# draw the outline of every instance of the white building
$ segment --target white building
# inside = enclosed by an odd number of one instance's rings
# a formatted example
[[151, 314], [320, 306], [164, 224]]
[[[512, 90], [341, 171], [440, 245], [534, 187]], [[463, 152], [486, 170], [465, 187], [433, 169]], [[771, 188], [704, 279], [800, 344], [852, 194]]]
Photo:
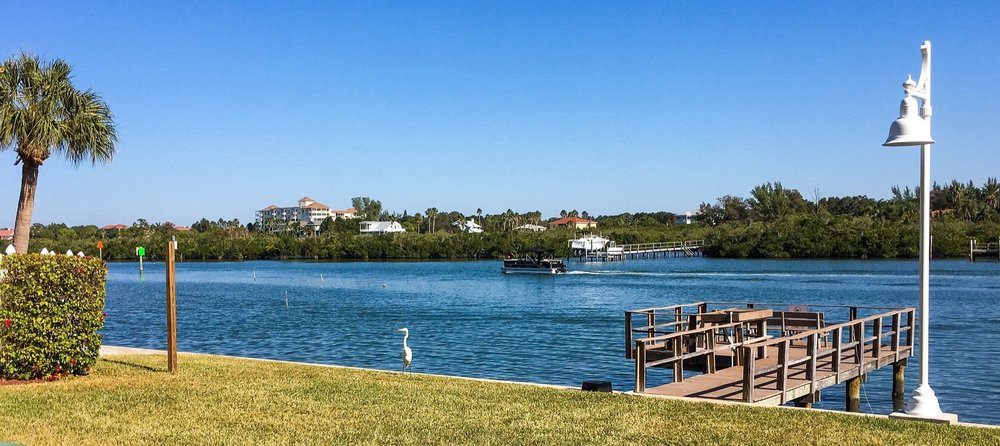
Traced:
[[459, 228], [462, 232], [469, 233], [483, 233], [483, 228], [473, 220], [469, 219], [469, 220], [464, 222], [460, 221], [453, 222], [453, 225]]
[[381, 234], [402, 233], [407, 231], [397, 222], [393, 221], [389, 222], [383, 221], [362, 221], [360, 224], [360, 234]]
[[256, 221], [259, 226], [271, 231], [277, 231], [289, 223], [296, 222], [308, 226], [318, 227], [322, 222], [328, 218], [340, 219], [345, 218], [351, 219], [356, 218], [356, 209], [350, 208], [341, 210], [333, 209], [308, 197], [303, 197], [298, 202], [298, 206], [292, 207], [279, 207], [273, 204], [263, 209], [256, 211]]
[[694, 222], [700, 215], [700, 211], [687, 211], [682, 214], [676, 214], [675, 219], [675, 224], [690, 224]]
[[524, 224], [526, 225], [522, 225], [515, 228], [516, 230], [536, 232], [545, 231], [547, 227], [531, 224]]

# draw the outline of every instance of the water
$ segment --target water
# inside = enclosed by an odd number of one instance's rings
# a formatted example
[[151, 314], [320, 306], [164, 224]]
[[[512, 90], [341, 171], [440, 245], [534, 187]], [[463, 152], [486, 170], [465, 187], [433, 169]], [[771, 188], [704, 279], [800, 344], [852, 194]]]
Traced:
[[[401, 367], [401, 327], [409, 327], [415, 372], [579, 386], [584, 379], [611, 380], [616, 390], [632, 390], [632, 363], [624, 358], [623, 310], [707, 300], [879, 306], [918, 306], [917, 261], [875, 261], [735, 260], [695, 258], [627, 261], [622, 263], [568, 263], [572, 273], [558, 276], [501, 275], [499, 261], [455, 262], [318, 263], [292, 262], [181, 263], [176, 266], [179, 350], [395, 370]], [[1000, 424], [1000, 392], [996, 385], [1000, 363], [1000, 264], [943, 259], [932, 263], [930, 382], [946, 412], [958, 413], [963, 421]], [[139, 281], [137, 264], [109, 263], [105, 344], [165, 349], [164, 264], [146, 263], [145, 281]], [[874, 372], [862, 388], [862, 411], [885, 414], [891, 411], [891, 367]], [[843, 410], [844, 386], [825, 391], [819, 407]], [[916, 354], [907, 367], [907, 395], [915, 388], [920, 374]]]

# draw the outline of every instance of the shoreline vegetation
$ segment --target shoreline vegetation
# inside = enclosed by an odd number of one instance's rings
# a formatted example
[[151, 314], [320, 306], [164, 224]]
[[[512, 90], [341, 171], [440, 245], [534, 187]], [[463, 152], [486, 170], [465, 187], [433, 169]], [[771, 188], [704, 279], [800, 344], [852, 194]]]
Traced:
[[51, 383], [0, 386], [0, 439], [25, 444], [61, 444], [70, 439], [78, 445], [231, 444], [234, 438], [245, 444], [629, 444], [886, 444], [996, 444], [1000, 436], [999, 429], [968, 426], [951, 426], [822, 411], [717, 404], [619, 394], [587, 392], [529, 385], [372, 370], [331, 367], [196, 354], [180, 354], [178, 374], [167, 374], [164, 355], [129, 355], [101, 357], [95, 365], [92, 374]]
[[[865, 196], [818, 198], [805, 200], [799, 192], [774, 182], [754, 187], [749, 198], [726, 195], [711, 203], [703, 203], [694, 224], [675, 224], [675, 214], [664, 212], [624, 214], [592, 217], [585, 212], [563, 211], [560, 215], [596, 219], [598, 228], [583, 230], [558, 228], [529, 233], [514, 229], [523, 224], [545, 224], [540, 212], [517, 213], [511, 210], [491, 215], [442, 212], [430, 207], [425, 214], [396, 214], [383, 211], [380, 201], [359, 197], [358, 219], [328, 219], [316, 230], [306, 226], [286, 224], [275, 229], [274, 222], [242, 224], [237, 220], [200, 220], [183, 232], [170, 222], [152, 224], [142, 219], [125, 228], [103, 230], [94, 225], [69, 227], [64, 224], [32, 225], [30, 253], [46, 248], [60, 253], [68, 249], [95, 256], [97, 241], [104, 243], [103, 259], [114, 261], [134, 260], [136, 247], [145, 246], [148, 260], [162, 259], [168, 239], [178, 238], [178, 260], [352, 260], [497, 259], [519, 254], [526, 248], [543, 247], [555, 250], [557, 257], [570, 257], [567, 241], [587, 233], [599, 234], [620, 244], [692, 240], [705, 240], [704, 255], [725, 258], [915, 258], [918, 254], [919, 207], [916, 190], [893, 188], [891, 199], [876, 200]], [[946, 186], [934, 185], [931, 196], [932, 211], [933, 257], [967, 257], [970, 238], [991, 242], [1000, 236], [1000, 184], [992, 177], [981, 186], [954, 181]], [[359, 220], [397, 220], [408, 232], [390, 235], [359, 235]], [[472, 218], [485, 228], [484, 234], [462, 233], [453, 223]]]

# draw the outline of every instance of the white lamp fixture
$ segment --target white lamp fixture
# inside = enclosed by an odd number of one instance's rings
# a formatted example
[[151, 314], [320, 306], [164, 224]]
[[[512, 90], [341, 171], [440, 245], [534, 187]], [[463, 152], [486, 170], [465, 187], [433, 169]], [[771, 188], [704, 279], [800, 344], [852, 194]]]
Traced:
[[[889, 131], [889, 136], [883, 146], [909, 146], [931, 144], [935, 143], [930, 134], [929, 105], [927, 106], [928, 114], [924, 117], [918, 116], [917, 101], [913, 95], [917, 85], [910, 76], [903, 85], [906, 94], [900, 105], [900, 117], [893, 122]], [[924, 104], [929, 104], [929, 92], [924, 99]], [[929, 78], [925, 81], [929, 84]]]
[[[931, 41], [925, 41], [921, 46], [922, 59], [921, 70], [917, 83], [909, 78], [903, 84], [905, 95], [900, 106], [900, 117], [893, 122], [884, 146], [921, 146], [920, 213], [920, 341], [920, 383], [913, 392], [905, 407], [905, 416], [926, 419], [957, 421], [957, 416], [953, 414], [944, 414], [941, 410], [936, 395], [929, 385], [928, 374], [929, 342], [929, 269], [931, 249], [930, 226], [930, 145], [935, 142], [931, 136]], [[917, 114], [917, 98], [923, 101]]]

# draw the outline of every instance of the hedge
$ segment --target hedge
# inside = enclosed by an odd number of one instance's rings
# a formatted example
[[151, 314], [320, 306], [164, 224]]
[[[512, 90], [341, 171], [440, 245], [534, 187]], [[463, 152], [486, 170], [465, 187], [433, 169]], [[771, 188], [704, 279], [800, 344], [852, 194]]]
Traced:
[[0, 283], [0, 378], [26, 380], [43, 378], [53, 380], [68, 374], [80, 375], [88, 373], [91, 365], [96, 362], [102, 338], [98, 333], [104, 326], [105, 285], [107, 269], [103, 261], [93, 258], [61, 255], [49, 256], [28, 254], [24, 255], [6, 255], [0, 258], [0, 270], [4, 270]]

